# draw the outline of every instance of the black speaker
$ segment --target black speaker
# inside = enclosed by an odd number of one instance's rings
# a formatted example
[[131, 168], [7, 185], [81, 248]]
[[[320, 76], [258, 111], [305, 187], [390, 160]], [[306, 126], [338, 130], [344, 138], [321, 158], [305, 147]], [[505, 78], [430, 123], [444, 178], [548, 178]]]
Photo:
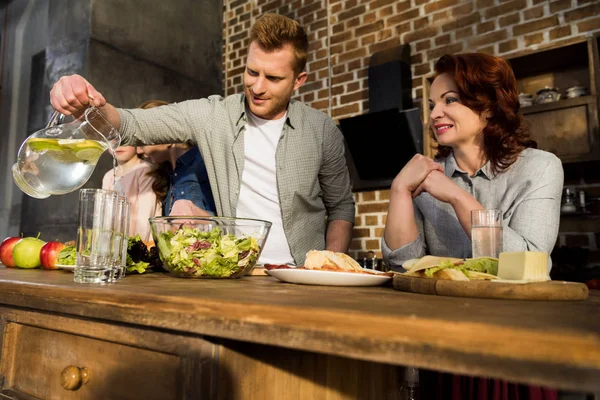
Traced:
[[423, 149], [422, 141], [423, 131], [419, 108], [404, 110], [392, 109], [365, 114], [340, 120], [340, 127], [346, 141], [346, 159], [353, 183], [353, 191], [368, 190], [390, 187], [392, 180], [410, 159], [417, 153], [422, 153]]
[[396, 109], [403, 110], [413, 108], [412, 99], [412, 78], [410, 62], [410, 44], [401, 45], [374, 53], [371, 57], [368, 71], [369, 103], [370, 112], [384, 111], [390, 109]]

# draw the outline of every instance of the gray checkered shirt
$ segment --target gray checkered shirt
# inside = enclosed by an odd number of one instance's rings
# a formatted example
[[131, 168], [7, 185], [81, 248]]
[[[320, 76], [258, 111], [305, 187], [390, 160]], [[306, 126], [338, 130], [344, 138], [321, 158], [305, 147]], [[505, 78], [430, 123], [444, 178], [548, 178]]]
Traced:
[[[284, 229], [294, 261], [300, 265], [304, 263], [306, 252], [313, 249], [325, 249], [326, 223], [331, 220], [346, 220], [353, 223], [355, 212], [350, 180], [345, 160], [343, 137], [333, 121], [325, 114], [292, 99], [288, 107], [287, 118], [276, 152], [276, 175]], [[247, 120], [244, 95], [233, 95], [225, 98], [214, 96], [204, 99], [193, 100], [145, 110], [137, 109], [118, 109], [121, 118], [120, 129], [123, 136], [122, 144], [133, 145], [189, 142], [197, 143], [205, 162], [219, 216], [235, 216], [244, 164], [244, 133]]]
[[[525, 149], [508, 169], [495, 175], [488, 162], [472, 176], [459, 169], [452, 153], [446, 158], [440, 161], [448, 177], [461, 188], [472, 195], [487, 209], [501, 209], [503, 214], [503, 251], [541, 251], [550, 254], [556, 242], [560, 219], [560, 207], [564, 176], [561, 161], [551, 153], [535, 149]], [[389, 265], [398, 266], [410, 259], [428, 255], [468, 258], [472, 256], [471, 241], [461, 226], [454, 210], [450, 204], [441, 202], [427, 193], [423, 193], [414, 200], [415, 219], [419, 230], [419, 237], [414, 241], [392, 251], [382, 238], [382, 252]], [[549, 269], [552, 261], [549, 256]]]

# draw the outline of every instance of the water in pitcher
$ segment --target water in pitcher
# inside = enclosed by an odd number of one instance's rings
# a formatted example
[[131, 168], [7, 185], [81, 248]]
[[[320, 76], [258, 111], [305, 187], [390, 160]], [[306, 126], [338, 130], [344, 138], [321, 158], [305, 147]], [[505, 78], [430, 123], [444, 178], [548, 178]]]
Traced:
[[114, 159], [114, 151], [120, 144], [120, 134], [96, 107], [88, 107], [83, 114], [76, 118], [71, 116], [72, 121], [65, 122], [65, 116], [55, 112], [52, 116], [47, 126], [29, 136], [20, 147], [16, 162], [12, 168], [13, 180], [22, 191], [32, 197], [40, 199], [46, 198], [52, 195], [59, 195], [71, 192], [83, 186], [89, 179], [101, 155], [105, 150], [109, 150]]
[[87, 139], [28, 138], [24, 145], [27, 153], [31, 155], [20, 168], [20, 178], [32, 189], [38, 193], [65, 194], [84, 184], [92, 173], [102, 153], [108, 149], [108, 143]]
[[473, 258], [480, 257], [491, 257], [498, 258], [501, 251], [503, 242], [502, 233], [502, 226], [480, 226], [478, 227], [473, 227], [471, 232]]

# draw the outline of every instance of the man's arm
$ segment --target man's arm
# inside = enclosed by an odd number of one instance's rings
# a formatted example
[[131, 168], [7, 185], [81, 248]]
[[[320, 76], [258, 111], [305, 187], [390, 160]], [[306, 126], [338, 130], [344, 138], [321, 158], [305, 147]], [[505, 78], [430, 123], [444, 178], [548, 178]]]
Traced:
[[353, 225], [350, 221], [342, 220], [332, 220], [328, 223], [326, 237], [326, 250], [345, 253], [348, 251], [350, 244]]
[[50, 93], [50, 100], [52, 105], [55, 110], [65, 115], [79, 115], [91, 105], [97, 106], [104, 115], [114, 127], [118, 130], [120, 126], [120, 116], [116, 108], [107, 102], [101, 93], [96, 90], [90, 83], [81, 76], [78, 75], [62, 76], [53, 86]]
[[355, 212], [355, 204], [351, 189], [351, 183], [345, 157], [345, 151], [343, 137], [336, 125], [328, 117], [324, 126], [325, 131], [323, 150], [323, 162], [319, 174], [319, 181], [323, 194], [323, 199], [328, 215], [328, 221], [326, 236], [326, 249], [339, 252], [347, 252], [350, 244]]
[[192, 115], [197, 118], [201, 114], [205, 119], [211, 115], [211, 109], [207, 101], [202, 102], [206, 107], [199, 107], [200, 102], [185, 102], [146, 110], [136, 109], [127, 110], [116, 108], [107, 102], [101, 93], [96, 90], [89, 82], [79, 75], [63, 76], [54, 85], [50, 93], [51, 103], [55, 110], [66, 115], [80, 116], [90, 105], [96, 106], [107, 118], [112, 125], [121, 133], [121, 145], [140, 145], [147, 144], [195, 142], [193, 135], [199, 130], [198, 126], [190, 127], [187, 115]]

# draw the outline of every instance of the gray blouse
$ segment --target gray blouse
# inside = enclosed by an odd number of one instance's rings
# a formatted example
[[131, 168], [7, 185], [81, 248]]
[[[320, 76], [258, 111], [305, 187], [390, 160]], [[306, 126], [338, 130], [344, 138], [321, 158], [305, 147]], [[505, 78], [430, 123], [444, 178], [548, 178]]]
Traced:
[[[459, 169], [452, 153], [446, 158], [439, 161], [445, 170], [445, 174], [460, 187], [471, 194], [487, 209], [501, 209], [503, 213], [503, 251], [541, 251], [550, 254], [556, 242], [559, 226], [561, 197], [564, 177], [561, 161], [551, 153], [535, 149], [525, 149], [508, 169], [498, 174], [494, 174], [488, 162], [472, 176]], [[382, 253], [388, 265], [395, 269], [409, 259], [430, 255], [468, 258], [472, 256], [471, 241], [461, 226], [451, 205], [439, 201], [426, 192], [414, 199], [415, 218], [419, 233], [417, 239], [394, 250], [390, 249], [382, 237]], [[552, 264], [549, 257], [549, 269]]]

